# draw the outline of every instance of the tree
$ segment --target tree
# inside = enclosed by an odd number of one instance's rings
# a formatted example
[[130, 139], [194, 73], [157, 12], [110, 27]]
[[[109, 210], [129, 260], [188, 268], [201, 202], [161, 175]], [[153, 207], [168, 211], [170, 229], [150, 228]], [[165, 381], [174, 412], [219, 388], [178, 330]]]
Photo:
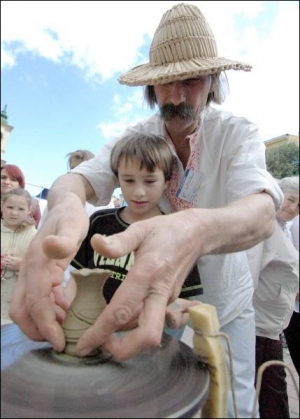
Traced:
[[274, 178], [281, 179], [285, 177], [295, 176], [299, 175], [299, 148], [294, 142], [289, 142], [282, 145], [272, 147], [266, 150], [266, 159], [267, 169], [272, 175]]

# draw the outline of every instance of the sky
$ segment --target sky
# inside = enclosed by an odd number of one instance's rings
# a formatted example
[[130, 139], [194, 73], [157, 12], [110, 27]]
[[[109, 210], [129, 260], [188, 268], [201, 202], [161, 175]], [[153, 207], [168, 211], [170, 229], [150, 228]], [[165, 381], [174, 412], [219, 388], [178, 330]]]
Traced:
[[[143, 101], [143, 88], [120, 85], [117, 79], [121, 74], [135, 66], [147, 62], [152, 37], [164, 12], [180, 1], [1, 1], [1, 111], [7, 105], [8, 124], [12, 126], [4, 158], [8, 163], [18, 165], [25, 174], [27, 188], [32, 194], [39, 193], [42, 187], [49, 188], [56, 178], [67, 171], [67, 154], [78, 149], [86, 149], [96, 154], [106, 141], [122, 132], [126, 126], [134, 124], [152, 114]], [[263, 141], [288, 133], [294, 135], [299, 135], [299, 1], [188, 1], [198, 6], [210, 24], [217, 42], [219, 56], [245, 62], [253, 65], [252, 72], [228, 70], [229, 94], [221, 108], [245, 117], [258, 124]]]

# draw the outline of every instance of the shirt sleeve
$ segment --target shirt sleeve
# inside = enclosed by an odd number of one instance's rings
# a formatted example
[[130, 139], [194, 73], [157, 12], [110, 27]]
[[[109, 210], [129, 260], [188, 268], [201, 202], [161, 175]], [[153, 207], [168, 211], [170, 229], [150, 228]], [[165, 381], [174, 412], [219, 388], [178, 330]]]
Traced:
[[265, 156], [265, 145], [259, 135], [257, 126], [246, 120], [241, 123], [239, 128], [231, 134], [237, 137], [234, 140], [234, 145], [228, 154], [228, 161], [227, 182], [229, 202], [232, 202], [238, 199], [252, 194], [264, 192], [268, 193], [273, 199], [276, 211], [279, 210], [283, 202], [283, 194], [277, 182], [266, 169]]

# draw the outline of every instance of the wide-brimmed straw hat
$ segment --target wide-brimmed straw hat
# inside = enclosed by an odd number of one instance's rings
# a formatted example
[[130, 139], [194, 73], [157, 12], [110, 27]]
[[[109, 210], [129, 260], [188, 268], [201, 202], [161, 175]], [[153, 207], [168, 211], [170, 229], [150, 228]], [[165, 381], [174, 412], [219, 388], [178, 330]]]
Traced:
[[251, 71], [251, 66], [247, 64], [218, 56], [216, 42], [210, 26], [201, 12], [196, 6], [188, 4], [182, 3], [173, 7], [164, 14], [154, 35], [149, 54], [149, 63], [135, 67], [119, 77], [119, 83], [131, 86], [153, 85], [163, 84], [178, 80], [182, 80], [203, 75], [207, 75], [229, 69]]

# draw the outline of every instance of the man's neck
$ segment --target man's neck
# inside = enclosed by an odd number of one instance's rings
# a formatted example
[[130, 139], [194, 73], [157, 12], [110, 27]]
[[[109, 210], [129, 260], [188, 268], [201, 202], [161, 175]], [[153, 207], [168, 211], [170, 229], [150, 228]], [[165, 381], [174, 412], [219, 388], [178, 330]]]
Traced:
[[195, 122], [184, 129], [178, 127], [174, 124], [169, 124], [165, 123], [165, 129], [168, 136], [171, 139], [174, 146], [177, 154], [184, 168], [186, 167], [190, 156], [190, 147], [189, 136], [199, 129], [200, 124], [199, 121], [195, 121]]

